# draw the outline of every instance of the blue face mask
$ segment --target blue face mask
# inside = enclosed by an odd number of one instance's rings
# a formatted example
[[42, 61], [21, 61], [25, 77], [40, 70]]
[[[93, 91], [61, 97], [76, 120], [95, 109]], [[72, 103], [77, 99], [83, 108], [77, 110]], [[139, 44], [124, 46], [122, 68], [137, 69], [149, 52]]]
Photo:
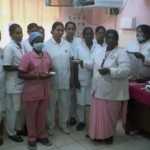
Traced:
[[43, 47], [43, 43], [41, 42], [37, 43], [35, 43], [33, 44], [33, 48], [38, 52], [42, 52]]
[[144, 43], [146, 40], [147, 39], [143, 36], [137, 36], [137, 41], [140, 43]]

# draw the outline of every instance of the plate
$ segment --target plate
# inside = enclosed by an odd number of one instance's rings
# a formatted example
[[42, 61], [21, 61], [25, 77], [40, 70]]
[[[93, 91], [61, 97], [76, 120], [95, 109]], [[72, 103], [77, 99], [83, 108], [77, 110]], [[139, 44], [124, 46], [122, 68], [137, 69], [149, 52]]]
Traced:
[[52, 72], [49, 72], [50, 75], [56, 75], [56, 72], [50, 71]]
[[73, 59], [72, 62], [75, 63], [80, 63], [82, 61], [78, 59]]

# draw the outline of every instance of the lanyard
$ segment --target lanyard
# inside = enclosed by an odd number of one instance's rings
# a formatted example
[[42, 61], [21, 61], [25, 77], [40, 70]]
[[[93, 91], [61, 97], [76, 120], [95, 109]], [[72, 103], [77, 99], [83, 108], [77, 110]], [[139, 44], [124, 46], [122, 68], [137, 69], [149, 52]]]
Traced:
[[104, 56], [103, 60], [101, 64], [101, 68], [105, 67], [104, 66], [104, 64], [108, 57], [110, 53], [111, 52], [106, 52], [105, 54], [105, 58]]

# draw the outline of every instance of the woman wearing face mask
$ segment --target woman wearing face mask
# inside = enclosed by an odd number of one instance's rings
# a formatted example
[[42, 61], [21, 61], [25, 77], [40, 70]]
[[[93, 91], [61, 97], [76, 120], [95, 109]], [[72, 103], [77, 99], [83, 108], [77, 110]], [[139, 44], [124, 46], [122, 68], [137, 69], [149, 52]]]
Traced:
[[124, 125], [125, 121], [126, 109], [127, 103], [126, 103], [129, 98], [128, 87], [128, 77], [130, 70], [129, 64], [129, 60], [127, 54], [123, 49], [118, 47], [118, 42], [119, 38], [118, 34], [116, 30], [111, 30], [111, 29], [106, 32], [106, 41], [107, 47], [104, 55], [100, 54], [96, 56], [95, 56], [93, 64], [94, 68], [100, 74], [93, 80], [92, 93], [93, 97], [91, 106], [89, 127], [89, 131], [88, 133], [90, 138], [101, 142], [105, 142], [107, 144], [112, 144], [113, 142], [113, 138], [117, 122], [120, 117], [122, 117], [123, 123]]
[[34, 149], [36, 149], [36, 142], [39, 142], [47, 146], [51, 145], [50, 141], [48, 139], [48, 134], [46, 130], [47, 112], [48, 107], [49, 91], [49, 87], [50, 71], [52, 68], [52, 63], [50, 58], [47, 53], [46, 53], [42, 51], [43, 45], [43, 37], [41, 33], [37, 32], [34, 32], [30, 34], [29, 40], [33, 48], [34, 49], [30, 52], [24, 55], [21, 61], [19, 68], [20, 72], [19, 71], [19, 76], [25, 80], [25, 83], [23, 91], [23, 100], [27, 125], [28, 135], [28, 144], [29, 148]]
[[131, 78], [135, 79], [139, 79], [146, 80], [149, 78], [150, 78], [150, 26], [148, 25], [142, 24], [144, 25], [139, 25], [136, 29], [136, 33], [137, 43], [133, 45], [133, 44], [128, 46], [128, 51], [127, 51], [130, 57], [130, 61], [133, 72], [132, 75], [134, 76]]

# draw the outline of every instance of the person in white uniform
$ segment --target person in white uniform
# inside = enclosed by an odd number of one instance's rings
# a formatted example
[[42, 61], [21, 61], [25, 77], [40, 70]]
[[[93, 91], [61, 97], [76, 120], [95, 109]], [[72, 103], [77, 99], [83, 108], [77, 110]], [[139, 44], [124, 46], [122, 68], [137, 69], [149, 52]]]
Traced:
[[142, 24], [144, 25], [139, 25], [136, 29], [136, 34], [137, 42], [132, 43], [128, 45], [128, 49], [127, 51], [130, 58], [130, 61], [132, 69], [132, 79], [143, 80], [149, 80], [150, 78], [150, 26], [148, 25]]
[[[17, 24], [11, 24], [9, 28], [9, 32], [11, 39], [12, 40], [8, 43], [4, 49], [4, 69], [6, 73], [6, 127], [9, 138], [14, 141], [18, 142], [22, 142], [23, 140], [21, 137], [16, 134], [16, 124], [18, 124], [17, 120], [17, 116], [19, 116], [19, 113], [21, 109], [21, 96], [23, 84], [23, 82], [18, 76], [18, 66], [22, 57], [24, 53], [24, 52], [21, 46], [21, 43], [23, 35], [21, 26]], [[19, 117], [18, 120], [20, 120]]]
[[[5, 106], [5, 75], [3, 67], [3, 51], [0, 47], [0, 145], [4, 144], [3, 143], [3, 138], [4, 126], [3, 122], [4, 118]], [[1, 32], [0, 34], [0, 41], [1, 39]]]
[[[30, 37], [30, 34], [33, 32], [39, 31], [37, 30], [39, 29], [37, 24], [35, 23], [31, 23], [29, 24], [28, 24], [27, 28], [27, 32]], [[29, 41], [29, 38], [28, 38], [26, 39], [22, 42], [22, 45], [25, 52], [33, 51], [31, 50], [33, 49]]]
[[79, 121], [76, 128], [79, 131], [84, 129], [87, 119], [86, 120], [89, 110], [90, 102], [91, 98], [90, 93], [91, 89], [92, 77], [92, 70], [88, 68], [87, 69], [85, 65], [84, 67], [84, 63], [90, 61], [95, 53], [101, 49], [101, 46], [97, 45], [99, 44], [94, 44], [93, 40], [94, 36], [94, 33], [92, 28], [90, 27], [85, 27], [83, 30], [82, 34], [83, 38], [80, 43], [81, 44], [78, 44], [76, 53], [75, 58], [75, 59], [80, 60], [79, 70], [78, 73], [78, 77], [80, 85], [80, 89], [77, 90], [77, 109], [78, 121]]
[[53, 86], [53, 90], [52, 95], [53, 93], [55, 94], [51, 96], [50, 103], [48, 118], [49, 122], [49, 134], [52, 135], [54, 130], [55, 124], [55, 117], [56, 107], [56, 103], [58, 104], [59, 118], [59, 125], [63, 132], [67, 134], [69, 134], [70, 133], [67, 126], [67, 122], [69, 118], [69, 108], [70, 104], [69, 93], [69, 87], [70, 69], [70, 65], [71, 51], [70, 44], [62, 38], [64, 31], [64, 25], [60, 22], [55, 22], [52, 26], [52, 32], [51, 30], [52, 36], [52, 38], [45, 43], [44, 47], [44, 51], [46, 51], [52, 59], [54, 70], [56, 73], [56, 75], [52, 78], [53, 83], [52, 88]]
[[[70, 84], [70, 102], [71, 100], [70, 107], [70, 114], [68, 122], [70, 126], [71, 126], [75, 125], [77, 121], [76, 120], [77, 116], [76, 114], [77, 102], [76, 93], [76, 89], [78, 89], [78, 83], [77, 85], [78, 80], [77, 77], [78, 67], [75, 63], [71, 63], [71, 67]], [[73, 59], [74, 55], [76, 52], [76, 48], [79, 43], [82, 40], [78, 37], [75, 37], [76, 29], [76, 24], [74, 22], [68, 21], [65, 25], [65, 35], [64, 39], [70, 44], [72, 53], [73, 55], [72, 59]]]

